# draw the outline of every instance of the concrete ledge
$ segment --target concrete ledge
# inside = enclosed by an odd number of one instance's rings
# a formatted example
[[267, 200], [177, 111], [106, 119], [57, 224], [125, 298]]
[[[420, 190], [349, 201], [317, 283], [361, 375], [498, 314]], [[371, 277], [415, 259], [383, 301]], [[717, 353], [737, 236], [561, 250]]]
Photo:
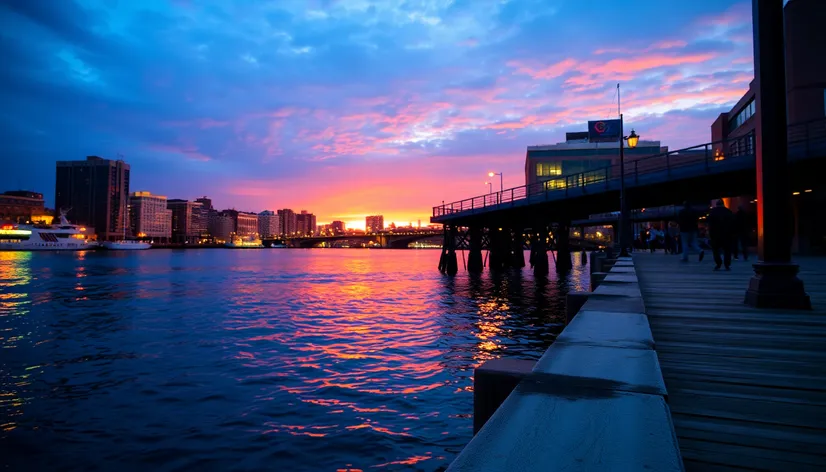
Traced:
[[516, 472], [565, 471], [684, 471], [668, 407], [662, 396], [628, 393], [605, 389], [573, 388], [556, 388], [551, 384], [525, 379], [447, 469], [452, 472], [505, 471]]
[[[573, 292], [568, 294], [566, 310], [569, 324], [533, 368], [511, 392], [512, 385], [522, 373], [507, 373], [499, 388], [497, 398], [507, 396], [501, 406], [487, 420], [474, 438], [451, 465], [449, 471], [482, 471], [611, 470], [622, 471], [635, 470], [684, 471], [669, 409], [666, 403], [667, 394], [633, 264], [629, 258], [620, 258], [594, 292]], [[504, 363], [490, 369], [489, 380], [495, 383], [500, 371], [509, 370]]]
[[474, 370], [473, 420], [474, 434], [478, 432], [511, 393], [516, 386], [531, 372], [537, 362], [530, 360], [500, 358], [487, 361]]
[[589, 296], [587, 300], [579, 310], [610, 312], [631, 313], [645, 313], [645, 308], [642, 297], [629, 297], [613, 295], [604, 295], [594, 293]]
[[590, 290], [593, 292], [604, 280], [610, 273], [604, 272], [592, 272], [590, 275]]
[[641, 313], [608, 312], [600, 311], [581, 310], [557, 338], [546, 354], [547, 355], [557, 343], [573, 343], [615, 347], [623, 347], [650, 350], [654, 348], [654, 340], [646, 315]]

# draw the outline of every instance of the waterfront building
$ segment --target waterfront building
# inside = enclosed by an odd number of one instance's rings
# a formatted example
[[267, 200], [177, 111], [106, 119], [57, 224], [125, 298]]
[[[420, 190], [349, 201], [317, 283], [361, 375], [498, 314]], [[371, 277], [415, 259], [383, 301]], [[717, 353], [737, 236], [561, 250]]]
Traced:
[[373, 215], [365, 217], [365, 231], [368, 233], [376, 233], [380, 232], [384, 230], [384, 220], [383, 215]]
[[275, 238], [281, 235], [280, 219], [277, 213], [266, 209], [258, 214], [258, 233], [261, 238]]
[[296, 215], [294, 211], [290, 209], [282, 209], [277, 211], [278, 215], [280, 219], [280, 224], [281, 232], [282, 236], [292, 236], [296, 234], [297, 220]]
[[0, 221], [9, 221], [19, 223], [31, 222], [37, 220], [42, 221], [46, 214], [44, 203], [43, 194], [29, 191], [20, 190], [18, 191], [7, 191], [0, 195]]
[[[784, 10], [786, 93], [790, 151], [806, 152], [808, 140], [822, 140], [826, 123], [826, 62], [814, 59], [821, 53], [819, 45], [826, 44], [826, 2], [819, 0], [792, 0], [785, 5]], [[793, 208], [794, 230], [792, 248], [794, 252], [811, 252], [814, 248], [826, 249], [826, 221], [820, 216], [826, 203], [826, 186], [813, 185], [809, 188], [793, 189]], [[711, 125], [711, 131], [715, 160], [721, 160], [742, 150], [731, 147], [741, 145], [744, 141], [730, 142], [735, 138], [754, 133], [756, 126], [755, 112], [756, 82], [752, 79], [746, 92], [728, 112], [721, 113]], [[755, 195], [742, 195], [724, 199], [728, 208], [736, 211], [740, 207], [752, 215], [752, 221], [756, 221]], [[756, 232], [752, 242], [756, 243]]]
[[159, 195], [152, 195], [148, 190], [131, 193], [129, 201], [129, 233], [133, 236], [159, 243], [169, 243], [172, 236], [172, 211], [167, 208], [167, 197]]
[[337, 220], [332, 222], [330, 225], [330, 229], [333, 235], [341, 235], [345, 234], [345, 223], [342, 221]]
[[236, 215], [235, 233], [239, 236], [245, 237], [258, 235], [258, 215], [250, 212], [243, 212], [239, 211]]
[[122, 160], [110, 160], [95, 156], [88, 156], [85, 161], [57, 161], [56, 166], [56, 179], [55, 208], [58, 212], [62, 209], [70, 210], [67, 216], [72, 223], [93, 227], [99, 240], [115, 240], [122, 239], [126, 224], [126, 209], [129, 192], [130, 176], [130, 166]]
[[206, 196], [194, 200], [202, 205], [202, 209], [209, 211], [207, 210], [213, 210], [212, 201], [211, 199]]
[[311, 236], [315, 234], [316, 221], [316, 217], [313, 213], [309, 213], [305, 210], [302, 210], [300, 214], [296, 215], [296, 234], [303, 236]]
[[216, 212], [210, 216], [209, 225], [209, 232], [215, 243], [224, 243], [229, 241], [234, 231], [235, 220], [231, 214], [224, 211], [220, 212]]
[[172, 238], [173, 242], [178, 243], [197, 244], [202, 236], [203, 228], [207, 221], [207, 217], [204, 214], [203, 207], [200, 202], [190, 201], [182, 199], [169, 199], [167, 206], [172, 213], [171, 219], [172, 231]]
[[[545, 182], [546, 188], [565, 188], [566, 180], [561, 176], [583, 173], [584, 184], [606, 179], [605, 168], [619, 164], [619, 140], [594, 142], [589, 141], [587, 132], [566, 133], [566, 141], [562, 143], [543, 145], [527, 146], [525, 165], [525, 181], [527, 185]], [[625, 157], [626, 165], [633, 165], [633, 161], [668, 151], [666, 147], [662, 147], [659, 141], [646, 141], [640, 140], [636, 148], [625, 148]], [[630, 133], [630, 128], [626, 131]]]

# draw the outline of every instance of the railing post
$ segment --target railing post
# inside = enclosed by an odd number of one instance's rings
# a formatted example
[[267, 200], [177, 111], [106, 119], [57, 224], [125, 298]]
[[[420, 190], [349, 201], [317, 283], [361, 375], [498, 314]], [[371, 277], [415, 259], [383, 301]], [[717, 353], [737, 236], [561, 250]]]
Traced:
[[813, 124], [811, 123], [807, 123], [804, 125], [804, 129], [805, 149], [805, 153], [804, 158], [808, 158], [810, 153], [809, 132], [809, 126]]
[[671, 173], [670, 166], [670, 153], [669, 155], [667, 152], [666, 157], [667, 176], [670, 180]]
[[638, 160], [636, 160], [634, 161], [635, 177], [635, 184], [638, 184]]
[[709, 169], [709, 146], [707, 143], [704, 147], [705, 151], [705, 168], [707, 172]]

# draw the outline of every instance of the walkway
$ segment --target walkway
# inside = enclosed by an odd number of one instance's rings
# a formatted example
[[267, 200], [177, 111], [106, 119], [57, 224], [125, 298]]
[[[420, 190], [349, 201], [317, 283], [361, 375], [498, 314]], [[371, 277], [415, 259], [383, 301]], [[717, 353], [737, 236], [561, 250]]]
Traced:
[[638, 253], [634, 258], [643, 297], [668, 393], [668, 400], [686, 470], [826, 470], [826, 258], [795, 259], [801, 266], [801, 274], [815, 309], [809, 312], [753, 309], [742, 304], [748, 281], [752, 273], [750, 264], [734, 260], [732, 272], [712, 272], [713, 263], [708, 252], [703, 263], [698, 263], [695, 256], [690, 264], [680, 264], [678, 256]]

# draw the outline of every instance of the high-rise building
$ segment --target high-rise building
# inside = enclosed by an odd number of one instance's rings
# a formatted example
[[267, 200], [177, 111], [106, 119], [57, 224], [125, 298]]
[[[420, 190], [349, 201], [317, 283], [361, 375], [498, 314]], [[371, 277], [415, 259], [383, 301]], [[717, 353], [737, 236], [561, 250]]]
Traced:
[[172, 236], [172, 211], [167, 208], [167, 196], [153, 195], [149, 192], [135, 192], [130, 195], [129, 204], [129, 223], [131, 235], [140, 238], [144, 238], [161, 243], [168, 243]]
[[316, 217], [313, 213], [309, 213], [305, 210], [302, 210], [300, 214], [296, 215], [296, 233], [299, 235], [303, 235], [310, 236], [315, 234], [316, 230]]
[[258, 232], [261, 238], [274, 238], [280, 236], [281, 232], [280, 227], [280, 219], [277, 213], [266, 209], [258, 214]]
[[180, 199], [170, 199], [167, 204], [172, 213], [171, 219], [172, 223], [172, 236], [173, 242], [180, 243], [196, 244], [202, 236], [203, 228], [209, 222], [204, 215], [203, 208], [201, 203]]
[[0, 195], [0, 221], [6, 220], [19, 223], [23, 223], [33, 221], [37, 217], [45, 215], [44, 199], [42, 194], [28, 191], [7, 191]]
[[70, 209], [67, 216], [73, 223], [93, 227], [99, 240], [116, 240], [122, 238], [126, 228], [126, 209], [129, 192], [130, 176], [130, 166], [121, 160], [114, 161], [95, 156], [88, 156], [85, 161], [57, 161], [56, 166], [56, 180], [55, 207], [58, 212], [62, 209]]
[[277, 212], [280, 219], [281, 234], [284, 236], [291, 236], [295, 235], [296, 231], [297, 221], [296, 215], [293, 210], [289, 209], [282, 209]]
[[372, 215], [366, 217], [365, 222], [365, 231], [368, 233], [376, 233], [380, 232], [384, 230], [384, 220], [383, 215]]
[[259, 231], [258, 224], [258, 215], [254, 213], [240, 211], [232, 209], [222, 210], [222, 213], [229, 216], [232, 220], [232, 230], [231, 232], [240, 237], [247, 237], [257, 235]]
[[217, 212], [210, 217], [209, 224], [209, 232], [215, 243], [223, 243], [229, 241], [235, 230], [235, 219], [232, 214], [225, 211], [221, 212]]
[[196, 202], [201, 203], [203, 209], [206, 210], [212, 210], [213, 208], [211, 199], [205, 196], [195, 200]]
[[342, 221], [337, 220], [331, 222], [330, 227], [333, 234], [334, 235], [343, 235], [345, 232], [345, 223]]

